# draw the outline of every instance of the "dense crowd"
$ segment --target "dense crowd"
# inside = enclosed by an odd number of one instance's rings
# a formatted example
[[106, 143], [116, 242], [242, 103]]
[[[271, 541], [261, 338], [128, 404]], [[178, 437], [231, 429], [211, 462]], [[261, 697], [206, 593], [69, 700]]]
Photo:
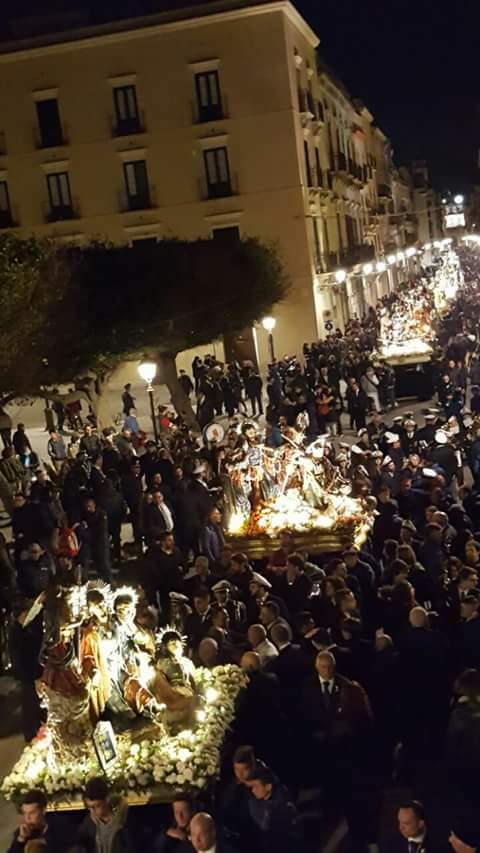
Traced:
[[[11, 614], [10, 655], [21, 689], [23, 734], [30, 742], [44, 719], [35, 689], [44, 638], [42, 614], [22, 628], [34, 600], [53, 589], [97, 576], [110, 584], [132, 584], [139, 592], [137, 620], [148, 631], [168, 624], [184, 635], [194, 663], [210, 668], [232, 661], [250, 675], [225, 750], [221, 783], [201, 801], [178, 791], [169, 823], [160, 807], [127, 812], [102, 778], [90, 780], [84, 793], [88, 816], [68, 826], [68, 842], [59, 840], [59, 822], [45, 813], [44, 794], [32, 790], [24, 798], [20, 828], [10, 851], [96, 850], [100, 853], [145, 849], [226, 853], [231, 850], [281, 851], [319, 849], [320, 830], [335, 816], [346, 818], [352, 850], [362, 851], [378, 841], [382, 790], [393, 777], [410, 791], [381, 850], [425, 853], [450, 849], [445, 826], [417, 799], [419, 768], [434, 768], [443, 803], [447, 804], [451, 847], [459, 853], [480, 849], [480, 801], [477, 780], [480, 757], [480, 378], [478, 308], [480, 267], [472, 253], [463, 253], [465, 285], [448, 314], [438, 320], [434, 362], [438, 400], [418, 424], [413, 414], [395, 415], [395, 376], [391, 367], [377, 358], [379, 311], [304, 349], [304, 364], [290, 357], [270, 365], [265, 387], [252, 365], [221, 365], [212, 357], [194, 360], [191, 376], [179, 374], [186, 395], [196, 395], [201, 426], [226, 413], [229, 419], [222, 442], [202, 440], [164, 407], [159, 408], [160, 446], [143, 438], [137, 424], [131, 388], [126, 386], [122, 400], [124, 428], [98, 431], [88, 422], [80, 435], [63, 436], [61, 423], [48, 439], [48, 462], [31, 473], [32, 446], [21, 423], [12, 437], [10, 424], [0, 420], [4, 449], [0, 463], [1, 498], [12, 519], [13, 547], [0, 543], [2, 609]], [[229, 462], [244, 450], [246, 415], [262, 415], [266, 390], [265, 444], [278, 448], [303, 412], [310, 439], [323, 433], [328, 460], [351, 482], [354, 497], [374, 496], [375, 519], [369, 540], [332, 556], [298, 551], [288, 530], [268, 558], [252, 561], [225, 539], [223, 494]], [[321, 791], [312, 819], [309, 795]], [[354, 429], [354, 445], [337, 438]], [[125, 523], [131, 524], [131, 542], [125, 542]]]

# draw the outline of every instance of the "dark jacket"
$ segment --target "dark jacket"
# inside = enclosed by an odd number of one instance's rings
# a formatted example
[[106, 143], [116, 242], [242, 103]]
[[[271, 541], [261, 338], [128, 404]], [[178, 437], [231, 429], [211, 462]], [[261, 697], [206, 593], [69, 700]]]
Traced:
[[[96, 824], [89, 814], [87, 815], [79, 827], [76, 835], [75, 844], [87, 853], [96, 853], [97, 849], [96, 840], [97, 829]], [[125, 824], [126, 820], [126, 809], [122, 815], [115, 818], [118, 825], [114, 835], [110, 853], [134, 853], [135, 847], [129, 830]]]
[[[55, 830], [53, 826], [52, 821], [47, 818], [47, 830], [43, 833], [32, 834], [30, 840], [42, 838], [46, 843], [44, 849], [45, 853], [62, 853], [66, 848], [64, 841]], [[19, 829], [17, 829], [14, 834], [10, 847], [8, 848], [7, 853], [24, 853], [25, 847], [25, 843], [18, 840]]]
[[252, 795], [249, 802], [249, 810], [252, 821], [255, 827], [258, 846], [261, 851], [273, 851], [277, 853], [294, 849], [294, 839], [297, 831], [298, 817], [297, 810], [291, 801], [286, 787], [278, 783], [274, 783], [271, 794], [268, 800], [258, 800]]
[[54, 573], [53, 565], [51, 559], [48, 554], [44, 554], [37, 560], [28, 559], [21, 561], [18, 568], [17, 581], [18, 586], [22, 594], [28, 598], [33, 599], [46, 590], [49, 583]]

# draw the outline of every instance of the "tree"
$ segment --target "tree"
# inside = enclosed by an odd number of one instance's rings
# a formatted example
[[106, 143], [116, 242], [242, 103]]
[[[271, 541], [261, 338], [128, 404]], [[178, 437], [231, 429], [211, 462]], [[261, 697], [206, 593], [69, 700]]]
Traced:
[[47, 379], [48, 352], [56, 335], [68, 278], [68, 264], [52, 241], [31, 239], [21, 240], [10, 234], [2, 234], [0, 238], [0, 404], [4, 404], [14, 397], [38, 392]]
[[[272, 306], [287, 294], [288, 282], [282, 263], [275, 249], [250, 239], [226, 245], [210, 240], [193, 241], [166, 240], [137, 249], [94, 243], [87, 247], [57, 247], [37, 241], [22, 242], [9, 237], [8, 262], [0, 266], [0, 294], [5, 298], [9, 288], [14, 292], [14, 309], [9, 310], [9, 322], [18, 324], [13, 332], [15, 347], [1, 378], [3, 387], [14, 393], [37, 395], [43, 385], [74, 381], [77, 389], [86, 395], [100, 422], [109, 423], [104, 393], [113, 370], [123, 361], [148, 355], [157, 359], [161, 368], [161, 378], [168, 387], [176, 410], [190, 423], [194, 420], [191, 407], [178, 382], [175, 363], [176, 355], [183, 350], [207, 343], [225, 333], [249, 325], [271, 310]], [[31, 325], [33, 347], [24, 343], [29, 339], [20, 309], [23, 299], [29, 304], [36, 300]], [[33, 361], [24, 375], [19, 365], [26, 360]], [[18, 249], [18, 265], [10, 256]], [[0, 315], [0, 339], [5, 319]]]
[[75, 254], [77, 293], [83, 296], [83, 305], [80, 309], [85, 329], [72, 356], [79, 369], [88, 363], [95, 371], [97, 385], [103, 369], [103, 378], [118, 362], [143, 352], [155, 356], [161, 367], [161, 379], [169, 389], [173, 403], [186, 422], [192, 422], [193, 415], [188, 399], [178, 383], [175, 360], [178, 352], [213, 341], [224, 333], [249, 325], [271, 310], [272, 306], [287, 294], [288, 282], [282, 263], [275, 249], [252, 239], [225, 245], [209, 240], [190, 242], [167, 240], [133, 251], [126, 247], [93, 246]]

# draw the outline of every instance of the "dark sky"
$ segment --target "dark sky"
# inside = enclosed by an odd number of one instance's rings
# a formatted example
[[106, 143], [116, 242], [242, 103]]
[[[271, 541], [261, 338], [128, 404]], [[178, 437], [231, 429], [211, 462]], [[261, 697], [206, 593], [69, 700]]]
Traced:
[[[374, 114], [376, 121], [391, 138], [397, 164], [408, 164], [414, 159], [425, 159], [429, 163], [432, 181], [438, 189], [465, 190], [473, 183], [480, 183], [480, 175], [477, 165], [480, 142], [480, 0], [292, 0], [320, 37], [323, 57], [347, 86], [353, 96], [361, 98]], [[15, 16], [43, 12], [47, 9], [67, 10], [84, 5], [90, 8], [91, 18], [129, 15], [133, 13], [189, 5], [200, 0], [61, 0], [6, 0]]]
[[473, 0], [348, 0], [296, 0], [296, 4], [321, 39], [320, 50], [329, 65], [335, 69], [353, 95], [362, 99], [374, 114], [376, 121], [392, 139], [396, 162], [408, 164], [412, 159], [424, 159], [429, 162], [432, 180], [439, 189], [465, 190], [473, 183], [480, 183], [480, 173], [477, 168], [480, 118], [480, 4]]

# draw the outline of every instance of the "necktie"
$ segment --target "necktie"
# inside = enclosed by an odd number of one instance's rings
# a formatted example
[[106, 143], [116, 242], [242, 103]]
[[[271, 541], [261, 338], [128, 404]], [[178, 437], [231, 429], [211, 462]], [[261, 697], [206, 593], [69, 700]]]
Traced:
[[324, 681], [323, 686], [323, 693], [325, 705], [328, 709], [330, 705], [331, 696], [329, 688], [329, 683]]

